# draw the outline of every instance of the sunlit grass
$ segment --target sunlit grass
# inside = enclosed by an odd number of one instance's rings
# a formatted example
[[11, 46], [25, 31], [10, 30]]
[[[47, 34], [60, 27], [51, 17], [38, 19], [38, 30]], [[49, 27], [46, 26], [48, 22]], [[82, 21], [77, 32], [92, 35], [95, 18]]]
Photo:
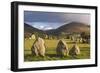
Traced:
[[[31, 48], [34, 41], [35, 40], [29, 39], [28, 39], [24, 41], [24, 45], [25, 43], [24, 48], [24, 60], [27, 61], [41, 61], [54, 60], [64, 60], [77, 59], [89, 59], [90, 57], [90, 44], [88, 44], [78, 43], [79, 49], [80, 47], [81, 54], [77, 56], [74, 58], [70, 56], [61, 57], [57, 57], [56, 54], [56, 47], [59, 40], [54, 39], [56, 40], [46, 40], [48, 39], [44, 40], [47, 48], [46, 49], [46, 56], [44, 57], [37, 56], [33, 56], [31, 53]], [[73, 42], [69, 39], [64, 39], [64, 40], [67, 44], [69, 49], [73, 46]]]

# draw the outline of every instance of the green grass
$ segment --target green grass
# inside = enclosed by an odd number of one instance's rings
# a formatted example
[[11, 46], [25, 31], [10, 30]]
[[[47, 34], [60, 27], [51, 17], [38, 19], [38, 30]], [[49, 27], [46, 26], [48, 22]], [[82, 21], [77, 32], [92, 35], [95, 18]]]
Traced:
[[[46, 56], [44, 57], [37, 56], [33, 56], [31, 53], [31, 47], [34, 41], [35, 40], [28, 39], [26, 41], [25, 39], [24, 45], [25, 43], [24, 48], [24, 61], [41, 61], [54, 60], [68, 60], [81, 59], [89, 59], [90, 57], [90, 46], [91, 45], [87, 44], [78, 43], [79, 49], [80, 47], [81, 54], [73, 58], [74, 57], [70, 56], [58, 57], [56, 55], [56, 47], [59, 40], [47, 40], [46, 38], [45, 43], [47, 48], [46, 49]], [[69, 39], [65, 39], [64, 42], [65, 40], [68, 45], [69, 50], [73, 45], [73, 42]]]

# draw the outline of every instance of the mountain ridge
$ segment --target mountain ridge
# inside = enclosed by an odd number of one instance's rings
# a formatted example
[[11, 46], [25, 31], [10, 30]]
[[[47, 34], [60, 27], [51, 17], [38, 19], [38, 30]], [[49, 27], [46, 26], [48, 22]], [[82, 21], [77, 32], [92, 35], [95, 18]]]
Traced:
[[70, 22], [72, 23], [65, 24], [61, 26], [56, 29], [46, 30], [45, 31], [43, 30], [38, 29], [34, 27], [32, 27], [32, 26], [25, 23], [24, 24], [24, 32], [26, 33], [30, 33], [31, 34], [36, 33], [34, 32], [45, 34], [43, 33], [53, 35], [64, 33], [77, 33], [86, 32], [90, 32], [90, 25], [78, 22]]

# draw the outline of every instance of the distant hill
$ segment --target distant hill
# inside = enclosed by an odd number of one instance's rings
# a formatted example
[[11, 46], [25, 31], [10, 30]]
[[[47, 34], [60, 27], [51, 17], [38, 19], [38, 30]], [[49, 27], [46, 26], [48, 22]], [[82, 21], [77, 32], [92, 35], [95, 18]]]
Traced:
[[25, 37], [29, 37], [34, 33], [45, 33], [43, 31], [31, 26], [28, 24], [24, 23], [24, 35]]
[[37, 32], [43, 32], [43, 31], [31, 26], [25, 23], [24, 24], [24, 32], [32, 33]]
[[67, 34], [68, 33], [78, 33], [85, 32], [89, 33], [90, 31], [90, 25], [84, 24], [85, 23], [75, 22], [71, 22], [71, 23], [63, 25], [56, 29], [48, 30], [42, 31], [44, 30], [40, 30], [36, 28], [25, 23], [24, 26], [24, 31], [25, 37], [29, 37], [32, 33], [39, 33], [44, 34], [45, 33], [51, 35], [55, 35], [63, 33]]
[[59, 34], [63, 32], [66, 33], [75, 33], [88, 32], [89, 34], [90, 30], [90, 26], [86, 24], [77, 22], [71, 22], [71, 23], [63, 25], [60, 27], [56, 29], [52, 30], [48, 30], [47, 33], [52, 34], [52, 33], [55, 34], [53, 33], [57, 34], [58, 33]]

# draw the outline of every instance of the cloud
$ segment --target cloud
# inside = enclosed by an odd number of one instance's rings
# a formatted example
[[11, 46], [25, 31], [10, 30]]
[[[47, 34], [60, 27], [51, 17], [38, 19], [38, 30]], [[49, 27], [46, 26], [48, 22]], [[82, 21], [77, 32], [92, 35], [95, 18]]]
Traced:
[[78, 13], [68, 13], [54, 12], [45, 12], [33, 11], [35, 12], [31, 11], [25, 11], [24, 14], [24, 21], [27, 22], [46, 22], [59, 23], [72, 22], [72, 21], [81, 22], [85, 23], [90, 24], [90, 14], [89, 14], [83, 13], [85, 14], [81, 13], [82, 14]]
[[[36, 28], [41, 30], [50, 30], [50, 29], [55, 29], [65, 24], [65, 23], [53, 23], [53, 22], [24, 22]], [[66, 22], [66, 23], [68, 23]]]
[[[45, 30], [56, 29], [54, 27], [49, 25], [49, 23], [45, 23], [41, 22], [42, 23], [38, 22], [40, 23], [36, 22], [38, 23], [34, 23], [33, 27], [34, 27], [41, 30]], [[46, 24], [46, 25], [45, 26], [45, 24]], [[47, 26], [47, 24], [48, 24], [48, 25]]]
[[53, 27], [40, 25], [41, 26], [35, 25], [32, 26], [34, 27], [41, 30], [46, 30], [55, 29]]
[[41, 29], [44, 29], [46, 27], [42, 25], [38, 27]]
[[46, 27], [42, 30], [46, 30], [55, 29], [53, 27]]
[[45, 12], [33, 11], [35, 12], [31, 11], [24, 11], [24, 22], [36, 28], [43, 30], [55, 29], [65, 24], [72, 22], [80, 22], [88, 24], [90, 24], [90, 14], [86, 14], [74, 13], [63, 13], [59, 12], [61, 13], [55, 12]]

